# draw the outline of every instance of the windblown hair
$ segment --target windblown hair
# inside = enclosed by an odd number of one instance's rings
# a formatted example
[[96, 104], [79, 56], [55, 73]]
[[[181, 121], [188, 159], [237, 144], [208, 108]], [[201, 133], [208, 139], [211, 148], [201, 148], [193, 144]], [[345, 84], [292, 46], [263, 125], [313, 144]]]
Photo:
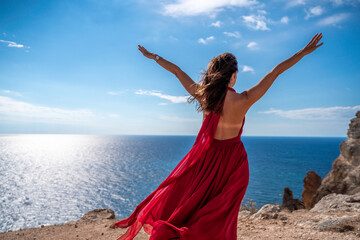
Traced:
[[[230, 83], [231, 77], [234, 72], [238, 70], [238, 64], [236, 58], [233, 54], [229, 53], [223, 53], [213, 58], [207, 66], [207, 70], [202, 73], [202, 77], [199, 82], [199, 86], [196, 90], [194, 94], [187, 99], [188, 103], [192, 103], [194, 100], [198, 100], [198, 106], [196, 110], [199, 112], [204, 111], [208, 112], [212, 111], [217, 114], [222, 112], [222, 104], [225, 98], [227, 91], [228, 84]], [[219, 103], [218, 107], [216, 105]]]

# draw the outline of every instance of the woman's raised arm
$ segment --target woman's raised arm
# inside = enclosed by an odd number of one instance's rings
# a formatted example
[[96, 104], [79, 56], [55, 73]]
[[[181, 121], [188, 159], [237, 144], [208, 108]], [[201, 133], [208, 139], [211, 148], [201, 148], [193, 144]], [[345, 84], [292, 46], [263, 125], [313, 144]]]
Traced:
[[[168, 61], [161, 57], [156, 61], [160, 66], [161, 66], [167, 70], [175, 75], [180, 81], [183, 86], [189, 93], [189, 94], [193, 95], [195, 91], [198, 86], [198, 84], [193, 81], [189, 76], [176, 65]], [[138, 45], [139, 49], [143, 54], [146, 57], [150, 59], [155, 59], [156, 54], [152, 53], [148, 51], [142, 46]]]
[[322, 37], [322, 33], [315, 35], [309, 43], [302, 49], [286, 60], [279, 64], [268, 73], [253, 87], [245, 91], [246, 92], [247, 100], [246, 104], [248, 109], [265, 94], [270, 87], [278, 76], [285, 71], [297, 63], [301, 59], [306, 55], [312, 52], [324, 43], [316, 45]]

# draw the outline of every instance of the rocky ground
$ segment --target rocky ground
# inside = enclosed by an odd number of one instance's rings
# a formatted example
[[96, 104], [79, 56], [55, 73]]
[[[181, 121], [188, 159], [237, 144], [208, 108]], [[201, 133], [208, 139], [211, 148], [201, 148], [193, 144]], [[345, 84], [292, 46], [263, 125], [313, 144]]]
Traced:
[[[291, 211], [278, 205], [267, 204], [253, 214], [247, 210], [243, 210], [239, 212], [238, 223], [238, 239], [293, 239], [320, 240], [327, 239], [340, 240], [360, 239], [360, 193], [353, 195], [345, 195], [332, 193], [326, 196], [322, 199], [310, 210], [302, 209]], [[127, 229], [111, 228], [111, 225], [118, 221], [112, 210], [104, 209], [98, 209], [85, 214], [80, 220], [68, 222], [60, 225], [43, 226], [39, 228], [32, 228], [24, 230], [0, 233], [0, 239], [6, 240], [19, 239], [44, 239], [48, 240], [95, 239], [118, 239]], [[135, 239], [142, 240], [149, 239], [149, 236], [142, 229]]]

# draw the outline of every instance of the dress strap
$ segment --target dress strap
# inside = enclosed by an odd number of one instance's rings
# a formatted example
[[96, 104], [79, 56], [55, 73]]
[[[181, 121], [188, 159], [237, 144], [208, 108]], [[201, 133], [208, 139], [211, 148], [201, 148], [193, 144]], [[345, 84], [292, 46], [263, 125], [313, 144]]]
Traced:
[[228, 87], [228, 91], [229, 90], [236, 92], [235, 89], [231, 88], [233, 87]]

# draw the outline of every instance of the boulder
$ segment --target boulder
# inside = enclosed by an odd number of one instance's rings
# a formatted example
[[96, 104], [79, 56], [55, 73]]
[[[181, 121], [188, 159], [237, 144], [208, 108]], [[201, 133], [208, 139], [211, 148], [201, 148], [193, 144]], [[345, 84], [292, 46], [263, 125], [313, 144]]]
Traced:
[[281, 208], [279, 205], [267, 204], [261, 207], [256, 213], [250, 216], [250, 219], [277, 219], [278, 217], [278, 213], [280, 212]]
[[317, 230], [320, 231], [346, 232], [349, 231], [356, 231], [359, 225], [360, 220], [360, 216], [356, 215], [347, 215], [339, 216], [335, 214], [333, 215], [319, 214], [315, 219], [309, 218], [311, 219], [302, 218], [298, 220], [297, 219], [294, 223], [297, 227]]
[[334, 161], [332, 165], [332, 169], [330, 171], [322, 181], [320, 186], [315, 193], [313, 198], [313, 202], [316, 203], [320, 201], [323, 197], [331, 193], [346, 194], [351, 195], [360, 192], [360, 111], [358, 111], [355, 118], [351, 119], [351, 120], [347, 134], [348, 138], [340, 144], [340, 155]]
[[304, 205], [301, 200], [293, 198], [293, 192], [287, 187], [284, 188], [284, 193], [282, 201], [282, 208], [286, 208], [291, 211], [300, 209], [304, 209], [305, 208]]
[[355, 230], [355, 225], [354, 227], [353, 222], [358, 221], [358, 218], [354, 217], [344, 216], [339, 217], [335, 216], [332, 216], [334, 217], [324, 220], [321, 221], [313, 227], [317, 230], [324, 231], [329, 231], [342, 232], [351, 231]]
[[314, 195], [319, 187], [320, 187], [322, 180], [320, 176], [313, 171], [308, 171], [306, 176], [303, 181], [304, 185], [304, 188], [302, 194], [302, 199], [301, 199], [306, 209], [311, 209], [314, 205], [315, 204], [313, 200]]
[[109, 219], [113, 219], [115, 218], [115, 214], [113, 210], [109, 209], [97, 209], [90, 211], [83, 215], [83, 217], [78, 221], [100, 221]]
[[315, 205], [310, 211], [311, 212], [321, 213], [338, 212], [342, 212], [359, 213], [360, 215], [360, 192], [352, 195], [332, 193], [325, 196], [317, 203]]
[[240, 211], [239, 212], [238, 217], [247, 217], [251, 215], [251, 211], [247, 210], [242, 210]]

